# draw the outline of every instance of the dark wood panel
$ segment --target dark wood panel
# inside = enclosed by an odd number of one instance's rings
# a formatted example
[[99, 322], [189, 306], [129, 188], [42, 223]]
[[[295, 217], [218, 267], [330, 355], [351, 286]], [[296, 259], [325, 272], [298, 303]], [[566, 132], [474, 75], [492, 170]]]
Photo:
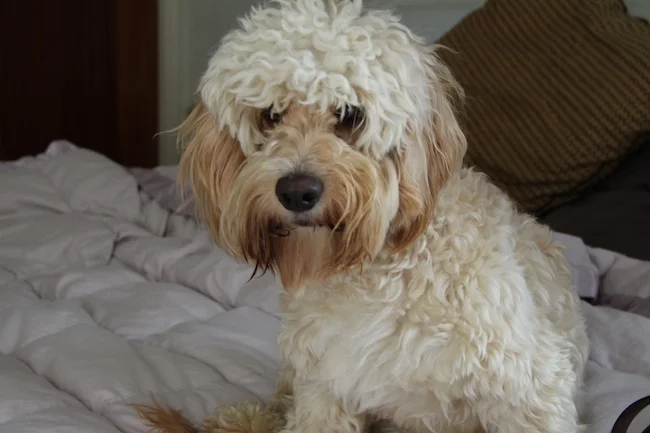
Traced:
[[4, 0], [0, 0], [0, 159], [13, 159], [42, 152], [52, 139], [66, 138], [78, 145], [96, 150], [123, 164], [151, 166], [157, 162], [157, 140], [153, 137], [157, 129], [157, 12], [155, 0]]
[[158, 131], [158, 37], [157, 14], [157, 0], [116, 0], [116, 64], [117, 96], [117, 126], [118, 152], [122, 159], [130, 161], [135, 165], [152, 166], [150, 159], [152, 155], [158, 156], [157, 137], [154, 136]]

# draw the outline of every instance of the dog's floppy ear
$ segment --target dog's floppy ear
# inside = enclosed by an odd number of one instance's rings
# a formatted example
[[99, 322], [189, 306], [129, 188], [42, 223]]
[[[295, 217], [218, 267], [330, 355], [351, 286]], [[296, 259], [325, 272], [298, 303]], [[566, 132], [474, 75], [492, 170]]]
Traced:
[[405, 249], [426, 230], [434, 214], [438, 193], [452, 174], [460, 168], [466, 149], [466, 140], [457, 120], [454, 105], [457, 100], [462, 99], [462, 91], [447, 68], [432, 51], [426, 54], [425, 66], [430, 90], [428, 97], [429, 112], [422, 121], [412, 123], [409, 129], [410, 135], [408, 145], [392, 154], [399, 177], [399, 210], [391, 225], [388, 241], [395, 252]]
[[178, 140], [182, 150], [181, 159], [179, 165], [179, 177], [181, 184], [181, 191], [184, 191], [184, 183], [189, 181], [194, 197], [195, 209], [199, 218], [208, 224], [208, 228], [216, 241], [220, 241], [220, 228], [221, 206], [226, 197], [245, 158], [239, 142], [225, 129], [219, 128], [218, 122], [201, 101], [195, 107], [180, 127]]

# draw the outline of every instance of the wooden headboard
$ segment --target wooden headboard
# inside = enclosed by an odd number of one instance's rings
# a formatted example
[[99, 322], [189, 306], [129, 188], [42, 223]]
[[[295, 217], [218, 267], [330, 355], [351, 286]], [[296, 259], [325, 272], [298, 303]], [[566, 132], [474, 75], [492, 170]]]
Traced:
[[0, 2], [0, 160], [7, 160], [42, 152], [53, 139], [67, 139], [79, 146], [93, 149], [124, 165], [154, 166], [158, 159], [157, 139], [153, 136], [158, 132], [158, 63], [157, 0], [72, 0], [60, 1], [23, 0]]

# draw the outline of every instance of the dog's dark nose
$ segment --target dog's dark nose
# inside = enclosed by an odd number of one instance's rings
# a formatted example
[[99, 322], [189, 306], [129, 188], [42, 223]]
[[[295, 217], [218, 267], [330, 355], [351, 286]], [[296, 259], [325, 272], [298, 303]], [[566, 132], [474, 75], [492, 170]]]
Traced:
[[324, 186], [320, 179], [307, 175], [297, 174], [283, 177], [279, 179], [276, 185], [276, 195], [283, 206], [288, 210], [295, 212], [304, 212], [310, 210], [317, 204], [321, 197], [323, 192]]

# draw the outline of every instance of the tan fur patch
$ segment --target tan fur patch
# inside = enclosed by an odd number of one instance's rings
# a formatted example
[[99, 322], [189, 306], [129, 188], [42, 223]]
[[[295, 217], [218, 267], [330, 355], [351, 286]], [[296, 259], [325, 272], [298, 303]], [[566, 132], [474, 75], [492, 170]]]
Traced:
[[143, 419], [152, 433], [199, 433], [199, 430], [186, 418], [178, 410], [160, 405], [152, 395], [152, 405], [142, 405], [136, 404], [132, 405], [139, 417]]

